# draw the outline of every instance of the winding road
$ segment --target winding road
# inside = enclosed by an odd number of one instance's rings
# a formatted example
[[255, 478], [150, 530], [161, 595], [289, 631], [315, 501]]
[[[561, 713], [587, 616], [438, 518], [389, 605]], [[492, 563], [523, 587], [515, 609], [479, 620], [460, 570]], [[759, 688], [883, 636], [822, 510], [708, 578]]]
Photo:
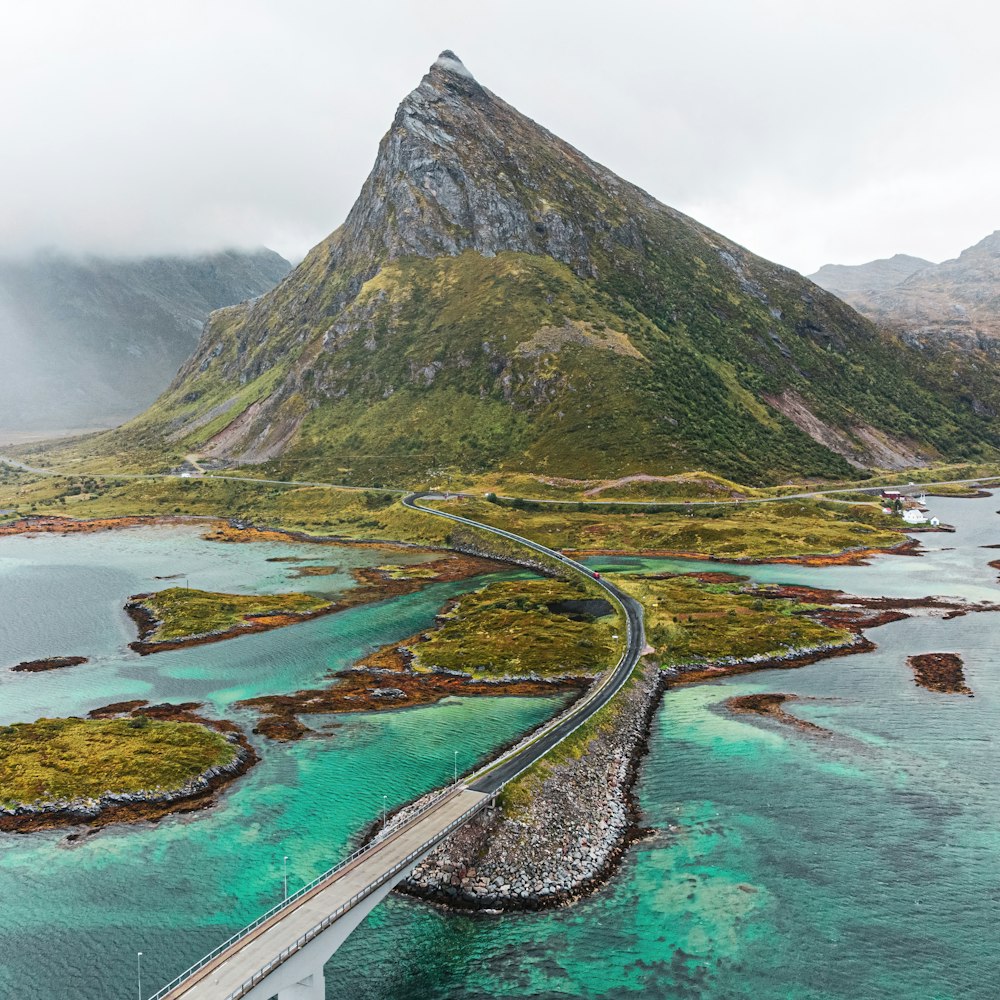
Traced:
[[609, 581], [596, 576], [590, 569], [560, 552], [508, 531], [446, 511], [421, 504], [421, 500], [442, 500], [446, 497], [438, 492], [407, 495], [401, 502], [410, 509], [442, 518], [502, 537], [550, 558], [585, 577], [592, 583], [600, 587], [624, 616], [626, 633], [624, 649], [617, 665], [609, 671], [561, 716], [538, 730], [530, 742], [521, 745], [480, 771], [468, 781], [468, 788], [492, 794], [508, 781], [524, 771], [577, 729], [612, 699], [628, 679], [642, 654], [647, 650], [643, 626], [643, 614], [641, 604]]

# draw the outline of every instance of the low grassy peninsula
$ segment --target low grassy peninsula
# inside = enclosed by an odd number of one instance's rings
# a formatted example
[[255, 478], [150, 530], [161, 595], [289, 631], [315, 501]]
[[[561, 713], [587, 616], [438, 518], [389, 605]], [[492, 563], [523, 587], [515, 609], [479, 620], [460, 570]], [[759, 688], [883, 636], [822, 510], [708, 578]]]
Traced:
[[519, 677], [593, 676], [613, 664], [619, 654], [619, 640], [613, 637], [623, 632], [611, 604], [591, 596], [583, 586], [559, 580], [500, 581], [461, 597], [439, 618], [440, 626], [418, 641], [405, 644], [412, 653], [414, 670], [440, 670], [460, 672], [478, 678]]
[[275, 595], [241, 595], [172, 587], [158, 592], [133, 596], [124, 608], [140, 628], [140, 640], [130, 644], [131, 648], [143, 654], [221, 640], [248, 633], [267, 630], [310, 618], [337, 608], [327, 600], [300, 593], [290, 593]]
[[454, 582], [504, 568], [493, 560], [449, 552], [429, 562], [409, 566], [389, 565], [377, 567], [360, 567], [350, 570], [356, 586], [340, 595], [334, 601], [297, 592], [274, 595], [243, 595], [174, 587], [151, 593], [134, 595], [124, 608], [140, 629], [140, 639], [129, 646], [142, 655], [160, 651], [219, 641], [250, 633], [269, 630], [367, 603], [414, 592], [432, 583]]
[[745, 589], [740, 582], [713, 582], [690, 575], [624, 576], [619, 584], [643, 603], [645, 609], [647, 640], [655, 649], [663, 667], [686, 669], [700, 665], [722, 667], [744, 664], [766, 665], [853, 645], [856, 637], [848, 628], [823, 622], [812, 616], [821, 606], [772, 596], [768, 592]]
[[154, 719], [140, 713], [122, 718], [58, 718], [0, 727], [0, 830], [19, 832], [75, 824], [102, 825], [113, 822], [154, 819], [171, 812], [204, 807], [216, 789], [247, 769], [257, 758], [236, 728], [223, 723], [213, 727], [186, 711], [178, 719]]
[[447, 697], [556, 695], [585, 688], [594, 676], [616, 662], [624, 632], [610, 605], [592, 594], [585, 584], [551, 579], [495, 582], [449, 603], [434, 628], [372, 652], [351, 669], [335, 672], [326, 688], [299, 691], [291, 695], [266, 695], [238, 703], [263, 713], [254, 731], [278, 740], [296, 740], [310, 733], [301, 716], [392, 710], [434, 703]]
[[642, 553], [754, 563], [792, 561], [819, 565], [843, 562], [859, 562], [873, 553], [911, 548], [916, 544], [906, 540], [903, 523], [870, 504], [851, 505], [806, 499], [786, 500], [763, 504], [673, 505], [668, 509], [583, 508], [575, 504], [552, 506], [522, 502], [518, 507], [465, 498], [436, 504], [468, 517], [529, 537], [550, 547], [581, 553]]

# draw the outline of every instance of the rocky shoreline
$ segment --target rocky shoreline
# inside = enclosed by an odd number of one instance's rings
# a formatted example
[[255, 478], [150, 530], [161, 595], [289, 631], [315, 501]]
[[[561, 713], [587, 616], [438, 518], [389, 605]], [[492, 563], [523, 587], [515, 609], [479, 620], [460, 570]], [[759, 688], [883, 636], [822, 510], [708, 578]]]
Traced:
[[226, 720], [210, 720], [194, 714], [199, 703], [149, 706], [141, 700], [106, 706], [88, 713], [90, 718], [110, 718], [127, 716], [196, 723], [221, 732], [234, 749], [234, 758], [227, 764], [211, 767], [174, 790], [151, 789], [132, 793], [109, 792], [97, 798], [66, 800], [60, 799], [41, 801], [9, 808], [0, 807], [0, 832], [25, 833], [43, 830], [79, 826], [98, 828], [114, 824], [159, 820], [168, 815], [194, 812], [212, 806], [219, 793], [258, 762], [259, 756], [240, 728]]
[[[501, 801], [502, 809], [491, 808], [459, 830], [416, 869], [399, 891], [451, 909], [491, 913], [541, 910], [570, 904], [600, 886], [616, 869], [629, 845], [646, 835], [632, 794], [654, 716], [665, 690], [675, 685], [697, 683], [745, 672], [802, 666], [828, 658], [873, 650], [877, 646], [863, 634], [865, 629], [903, 619], [918, 610], [948, 618], [975, 611], [1000, 610], [997, 605], [961, 603], [933, 597], [918, 599], [860, 598], [833, 591], [805, 587], [779, 586], [766, 588], [768, 597], [837, 605], [814, 612], [821, 621], [843, 627], [853, 634], [842, 643], [791, 649], [782, 653], [661, 667], [647, 656], [632, 683], [617, 697], [615, 721], [599, 729], [579, 757], [571, 755], [543, 765], [526, 803]], [[830, 733], [783, 711], [781, 707], [789, 695], [765, 695], [759, 704], [728, 704], [730, 710], [765, 715], [819, 737]], [[406, 806], [396, 817], [403, 818], [427, 799]]]
[[616, 701], [616, 723], [598, 732], [581, 757], [543, 764], [530, 804], [504, 810], [488, 809], [456, 832], [446, 843], [421, 864], [399, 888], [404, 893], [452, 908], [492, 912], [539, 910], [567, 905], [603, 884], [618, 867], [629, 845], [644, 835], [639, 826], [640, 813], [632, 793], [647, 745], [650, 726], [666, 685], [656, 664], [647, 660]]

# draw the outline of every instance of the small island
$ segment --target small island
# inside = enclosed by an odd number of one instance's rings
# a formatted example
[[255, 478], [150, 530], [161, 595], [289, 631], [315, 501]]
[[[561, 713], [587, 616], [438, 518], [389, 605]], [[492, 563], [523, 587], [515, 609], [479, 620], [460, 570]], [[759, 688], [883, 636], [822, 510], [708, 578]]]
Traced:
[[[365, 604], [417, 591], [430, 584], [454, 582], [485, 573], [495, 572], [503, 566], [492, 559], [449, 553], [426, 563], [353, 568], [350, 572], [357, 586], [337, 596], [335, 600], [299, 592], [276, 594], [237, 594], [207, 591], [184, 587], [170, 587], [160, 591], [133, 595], [123, 608], [139, 628], [139, 640], [130, 643], [130, 648], [142, 655], [220, 641], [251, 633], [266, 631]], [[311, 567], [324, 572], [310, 575], [325, 575], [327, 568], [334, 572], [337, 567]]]
[[917, 685], [931, 691], [947, 694], [963, 694], [973, 697], [973, 692], [965, 680], [962, 658], [955, 653], [929, 653], [910, 656], [907, 662], [914, 672], [914, 680]]
[[130, 643], [130, 648], [143, 655], [155, 652], [224, 640], [238, 635], [267, 630], [311, 618], [334, 610], [335, 606], [328, 600], [301, 593], [288, 593], [276, 595], [243, 595], [214, 592], [178, 587], [172, 587], [157, 592], [133, 595], [125, 606], [126, 611], [139, 627], [140, 640]]
[[255, 763], [258, 757], [239, 729], [231, 723], [201, 719], [186, 706], [122, 707], [127, 713], [86, 718], [47, 718], [0, 727], [0, 831], [22, 832], [74, 825], [104, 826], [111, 823], [158, 819], [167, 814], [203, 808], [212, 803], [215, 793]]
[[57, 656], [40, 659], [20, 662], [9, 669], [15, 672], [42, 672], [70, 667], [83, 664], [88, 662], [88, 658], [83, 656]]

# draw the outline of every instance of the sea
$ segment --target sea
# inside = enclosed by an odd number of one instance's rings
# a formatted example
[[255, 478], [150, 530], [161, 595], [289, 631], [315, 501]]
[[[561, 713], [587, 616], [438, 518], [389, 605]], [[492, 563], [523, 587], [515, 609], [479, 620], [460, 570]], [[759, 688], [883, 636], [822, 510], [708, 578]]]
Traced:
[[[1000, 797], [995, 744], [1000, 711], [1000, 613], [982, 612], [949, 619], [923, 614], [872, 630], [873, 652], [668, 690], [655, 719], [636, 789], [646, 833], [605, 886], [575, 906], [529, 915], [456, 915], [395, 894], [376, 909], [326, 965], [328, 999], [587, 997], [935, 1000], [1000, 997]], [[292, 744], [258, 740], [263, 759], [209, 810], [152, 824], [116, 826], [70, 841], [64, 831], [0, 835], [0, 997], [21, 1000], [107, 1000], [137, 996], [137, 953], [142, 952], [142, 996], [146, 996], [283, 896], [285, 871], [293, 890], [350, 852], [366, 827], [388, 809], [450, 780], [455, 754], [465, 770], [560, 708], [555, 698], [452, 699], [432, 706], [375, 715], [312, 717], [319, 734]], [[233, 704], [245, 698], [315, 686], [368, 651], [428, 627], [446, 600], [484, 581], [446, 584], [267, 633], [140, 658], [126, 649], [135, 629], [121, 609], [129, 595], [173, 585], [243, 592], [339, 593], [352, 585], [351, 567], [427, 558], [426, 554], [268, 542], [226, 544], [204, 541], [196, 528], [174, 525], [80, 535], [0, 538], [0, 724], [74, 714], [125, 699], [193, 701], [250, 729], [255, 716]], [[870, 596], [953, 596], [968, 602], [1000, 601], [999, 572], [986, 564], [1000, 555], [997, 497], [930, 500], [931, 510], [957, 531], [922, 535], [922, 557], [882, 556], [858, 567], [713, 566], [768, 582], [804, 583]], [[936, 694], [917, 687], [905, 659], [921, 652], [958, 652], [975, 697]], [[831, 732], [825, 738], [769, 720], [727, 714], [725, 699], [754, 691], [795, 694], [785, 709]], [[602, 573], [705, 569], [704, 562], [614, 557], [590, 560]], [[40, 674], [11, 674], [10, 663], [53, 655], [88, 655], [84, 666]], [[336, 565], [329, 576], [296, 577], [301, 565]]]

